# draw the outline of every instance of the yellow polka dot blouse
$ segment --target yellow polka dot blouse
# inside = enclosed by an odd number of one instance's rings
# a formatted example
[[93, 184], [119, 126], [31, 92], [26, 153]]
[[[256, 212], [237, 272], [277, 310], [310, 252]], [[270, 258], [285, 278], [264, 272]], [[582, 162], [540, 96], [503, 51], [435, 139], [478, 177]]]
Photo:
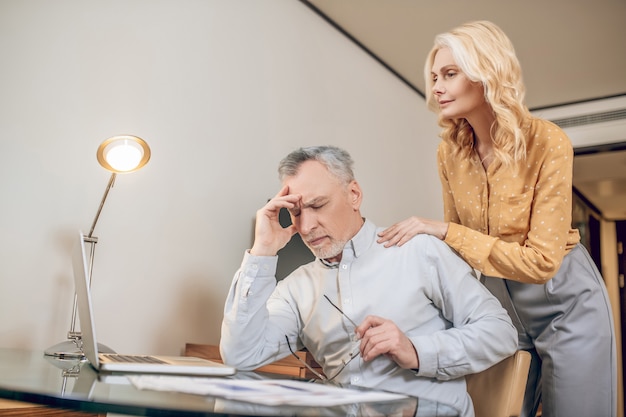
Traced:
[[505, 278], [528, 283], [542, 283], [554, 276], [564, 257], [580, 240], [578, 230], [571, 227], [573, 150], [570, 140], [560, 128], [548, 121], [532, 118], [527, 137], [527, 158], [515, 167], [506, 167], [498, 161], [492, 162], [485, 171], [475, 151], [468, 160], [455, 152], [449, 143], [442, 141], [438, 149], [439, 174], [442, 182], [444, 205], [444, 220], [450, 223], [445, 241], [453, 248], [473, 267], [485, 275]]

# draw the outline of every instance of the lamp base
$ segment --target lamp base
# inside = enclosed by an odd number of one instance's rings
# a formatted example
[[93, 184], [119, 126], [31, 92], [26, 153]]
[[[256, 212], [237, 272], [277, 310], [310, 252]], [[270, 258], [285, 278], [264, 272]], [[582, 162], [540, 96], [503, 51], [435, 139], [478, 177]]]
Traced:
[[[54, 357], [60, 359], [71, 359], [86, 360], [86, 358], [81, 347], [82, 343], [80, 340], [68, 340], [54, 345], [44, 351], [44, 355]], [[98, 353], [115, 353], [115, 351], [105, 345], [98, 343]]]

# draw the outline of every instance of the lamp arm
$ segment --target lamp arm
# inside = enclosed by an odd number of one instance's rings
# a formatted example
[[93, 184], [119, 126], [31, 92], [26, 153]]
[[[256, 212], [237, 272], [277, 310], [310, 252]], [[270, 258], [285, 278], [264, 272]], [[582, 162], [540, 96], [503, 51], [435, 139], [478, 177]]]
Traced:
[[[88, 285], [91, 287], [92, 276], [93, 272], [93, 264], [95, 253], [95, 245], [99, 239], [93, 236], [93, 233], [107, 197], [110, 190], [114, 185], [117, 173], [112, 173], [99, 206], [88, 235], [83, 237], [84, 241], [91, 244], [90, 248], [88, 270]], [[81, 332], [76, 330], [77, 308], [77, 296], [75, 293], [74, 298], [70, 329], [68, 333], [68, 339], [73, 340], [77, 343], [80, 341], [81, 336]]]
[[113, 187], [117, 173], [113, 172], [111, 176], [105, 191], [93, 222], [88, 235], [86, 236], [90, 239], [93, 235], [93, 233], [100, 215], [104, 205], [109, 192], [112, 187]]

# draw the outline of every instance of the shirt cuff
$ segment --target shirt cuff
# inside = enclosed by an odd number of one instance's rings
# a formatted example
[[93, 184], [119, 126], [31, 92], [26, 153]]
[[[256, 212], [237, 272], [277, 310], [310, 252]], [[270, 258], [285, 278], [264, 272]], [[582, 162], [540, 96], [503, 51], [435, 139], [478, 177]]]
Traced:
[[461, 252], [461, 249], [465, 240], [465, 236], [466, 228], [458, 224], [450, 222], [449, 224], [447, 233], [444, 242], [459, 252]]
[[420, 376], [434, 378], [437, 376], [438, 366], [438, 355], [437, 348], [433, 342], [431, 337], [421, 336], [420, 337], [410, 338], [417, 352], [419, 360], [419, 368], [415, 369], [411, 369], [415, 374]]
[[258, 277], [262, 277], [275, 276], [278, 260], [278, 256], [255, 256], [250, 254], [249, 250], [247, 250], [244, 255], [241, 268], [244, 272], [245, 276], [253, 278]]

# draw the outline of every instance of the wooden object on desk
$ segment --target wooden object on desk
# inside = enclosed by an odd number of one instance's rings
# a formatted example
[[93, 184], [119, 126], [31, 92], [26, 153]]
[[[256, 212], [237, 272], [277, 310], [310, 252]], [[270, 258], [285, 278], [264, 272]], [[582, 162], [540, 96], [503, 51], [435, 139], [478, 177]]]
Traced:
[[106, 414], [87, 413], [83, 412], [57, 408], [23, 402], [15, 401], [4, 399], [0, 399], [0, 417], [29, 417], [33, 416], [42, 417], [105, 417]]
[[[303, 378], [318, 378], [308, 369], [292, 355], [275, 362], [256, 369], [256, 371], [265, 372], [298, 377]], [[217, 345], [212, 345], [187, 343], [185, 347], [185, 355], [203, 358], [219, 362], [223, 362]], [[310, 353], [306, 351], [297, 351], [296, 354], [316, 371], [323, 375], [323, 372], [320, 366], [314, 359]]]

